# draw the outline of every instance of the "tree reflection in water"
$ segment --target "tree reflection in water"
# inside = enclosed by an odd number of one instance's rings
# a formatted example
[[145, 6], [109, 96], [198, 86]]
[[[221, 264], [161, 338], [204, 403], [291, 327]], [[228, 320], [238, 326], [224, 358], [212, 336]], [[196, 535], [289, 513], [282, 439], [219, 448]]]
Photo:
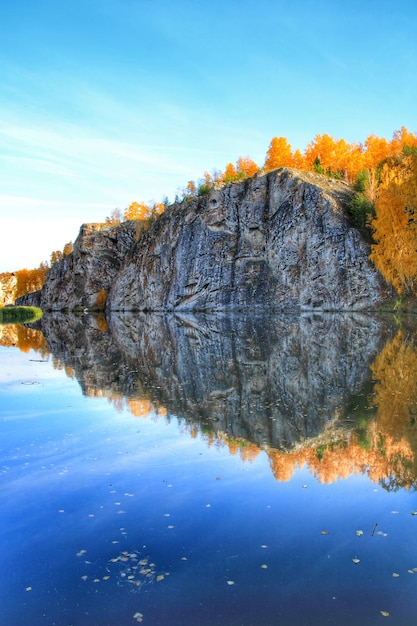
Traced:
[[250, 462], [263, 450], [268, 454], [272, 471], [278, 481], [289, 481], [297, 468], [306, 465], [319, 482], [329, 483], [352, 474], [365, 474], [388, 490], [416, 487], [417, 413], [417, 357], [416, 336], [413, 328], [398, 329], [394, 321], [358, 314], [306, 314], [299, 316], [114, 314], [108, 321], [103, 317], [54, 314], [43, 317], [33, 328], [11, 325], [1, 327], [1, 345], [15, 345], [25, 351], [32, 348], [44, 356], [50, 351], [55, 368], [64, 368], [68, 376], [76, 377], [85, 395], [105, 397], [118, 409], [126, 408], [136, 417], [145, 418], [150, 415], [168, 420], [178, 418], [184, 431], [193, 437], [200, 436], [210, 445], [227, 446], [232, 454]]

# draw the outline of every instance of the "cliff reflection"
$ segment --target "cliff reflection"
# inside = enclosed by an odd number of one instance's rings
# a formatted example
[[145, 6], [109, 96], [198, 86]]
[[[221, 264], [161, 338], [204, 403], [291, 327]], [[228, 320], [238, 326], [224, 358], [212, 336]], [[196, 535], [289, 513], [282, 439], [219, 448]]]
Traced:
[[261, 317], [251, 316], [178, 316], [113, 314], [111, 319], [55, 314], [44, 316], [40, 323], [56, 367], [64, 367], [68, 375], [76, 378], [87, 396], [106, 396], [118, 410], [125, 407], [135, 416], [159, 415], [167, 419], [177, 418], [191, 437], [201, 436], [211, 445], [226, 445], [232, 454], [239, 454], [244, 461], [252, 461], [263, 449], [268, 455], [272, 471], [279, 481], [289, 480], [297, 468], [307, 464], [312, 474], [325, 483], [356, 473], [365, 474], [388, 489], [416, 487], [417, 413], [417, 350], [414, 332], [397, 331], [393, 325], [375, 317], [341, 314]]

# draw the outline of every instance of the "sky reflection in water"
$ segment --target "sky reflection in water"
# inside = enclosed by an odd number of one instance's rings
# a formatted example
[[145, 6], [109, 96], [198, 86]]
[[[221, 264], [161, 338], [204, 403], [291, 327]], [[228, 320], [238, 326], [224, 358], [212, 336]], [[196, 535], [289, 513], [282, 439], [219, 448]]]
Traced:
[[[306, 465], [294, 466], [290, 480], [277, 480], [277, 453], [269, 447], [218, 432], [219, 421], [210, 427], [198, 389], [181, 404], [170, 380], [158, 393], [161, 401], [169, 388], [174, 407], [184, 406], [185, 417], [159, 404], [157, 411], [143, 412], [158, 403], [147, 395], [138, 418], [131, 411], [133, 404], [107, 397], [88, 397], [79, 390], [93, 374], [74, 359], [71, 365], [81, 383], [69, 377], [46, 352], [20, 352], [16, 347], [0, 347], [1, 374], [0, 395], [2, 526], [0, 545], [3, 562], [0, 577], [1, 623], [17, 625], [36, 624], [112, 625], [137, 623], [167, 625], [378, 624], [384, 619], [383, 611], [398, 625], [411, 625], [417, 616], [417, 514], [417, 504], [414, 488], [389, 491], [360, 472], [325, 483], [313, 476]], [[337, 464], [337, 455], [327, 457], [320, 438], [314, 454]], [[190, 408], [194, 401], [200, 420], [191, 425]], [[163, 376], [146, 382], [160, 388]], [[190, 356], [174, 354], [176, 364]], [[229, 363], [231, 375], [237, 364]], [[114, 365], [119, 381], [122, 372]], [[186, 378], [178, 380], [184, 389]]]

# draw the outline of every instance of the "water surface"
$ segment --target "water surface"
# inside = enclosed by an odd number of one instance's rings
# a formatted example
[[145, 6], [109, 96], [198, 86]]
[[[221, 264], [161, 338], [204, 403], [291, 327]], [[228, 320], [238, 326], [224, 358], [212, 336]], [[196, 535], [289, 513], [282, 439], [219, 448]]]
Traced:
[[114, 625], [127, 624], [190, 625], [268, 625], [378, 624], [385, 619], [397, 625], [412, 625], [417, 619], [417, 524], [416, 477], [417, 354], [414, 328], [367, 316], [241, 317], [114, 315], [112, 319], [56, 315], [43, 319], [39, 330], [7, 325], [1, 327], [0, 366], [0, 461], [2, 505], [0, 547], [4, 562], [0, 572], [1, 624]]

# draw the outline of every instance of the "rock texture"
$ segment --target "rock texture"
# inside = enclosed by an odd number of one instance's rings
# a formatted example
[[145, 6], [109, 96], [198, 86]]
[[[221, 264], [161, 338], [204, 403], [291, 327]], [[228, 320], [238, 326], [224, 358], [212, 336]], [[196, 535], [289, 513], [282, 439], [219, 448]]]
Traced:
[[15, 274], [8, 272], [0, 275], [0, 307], [14, 304], [17, 284], [17, 280]]
[[144, 399], [150, 400], [155, 407], [163, 407], [167, 413], [191, 424], [201, 424], [205, 429], [234, 438], [242, 438], [262, 446], [271, 446], [277, 449], [288, 449], [309, 439], [321, 436], [332, 424], [349, 429], [356, 423], [349, 419], [357, 395], [362, 396], [371, 383], [371, 364], [395, 329], [380, 319], [360, 314], [316, 314], [263, 316], [184, 314], [124, 314], [112, 313], [108, 329], [91, 316], [78, 316], [62, 314], [44, 315], [39, 323], [47, 339], [47, 347], [76, 377], [87, 396], [105, 396], [120, 404], [124, 398], [132, 406]]
[[109, 290], [113, 279], [122, 266], [125, 255], [132, 247], [136, 237], [136, 224], [132, 221], [117, 226], [105, 224], [85, 224], [81, 227], [80, 232], [73, 247], [73, 252], [54, 265], [48, 273], [42, 290], [19, 299], [19, 304], [35, 304], [45, 310], [73, 310], [79, 308], [104, 308]]
[[84, 224], [74, 245], [74, 252], [52, 268], [37, 303], [45, 310], [104, 307], [108, 310], [178, 311], [267, 310], [352, 310], [371, 309], [393, 295], [369, 259], [369, 248], [358, 231], [350, 226], [343, 207], [350, 201], [351, 191], [346, 184], [315, 174], [284, 169], [212, 190], [208, 196], [190, 199], [170, 207], [139, 237], [133, 221], [117, 226]]
[[230, 309], [294, 309], [357, 310], [371, 308], [388, 297], [391, 292], [369, 259], [369, 248], [358, 231], [349, 225], [343, 207], [349, 201], [351, 193], [347, 185], [318, 175], [281, 169], [266, 175], [256, 177], [212, 191], [207, 197], [196, 199], [171, 207], [137, 243], [132, 254], [114, 280], [109, 297], [109, 308], [113, 310], [197, 310], [216, 311]]

